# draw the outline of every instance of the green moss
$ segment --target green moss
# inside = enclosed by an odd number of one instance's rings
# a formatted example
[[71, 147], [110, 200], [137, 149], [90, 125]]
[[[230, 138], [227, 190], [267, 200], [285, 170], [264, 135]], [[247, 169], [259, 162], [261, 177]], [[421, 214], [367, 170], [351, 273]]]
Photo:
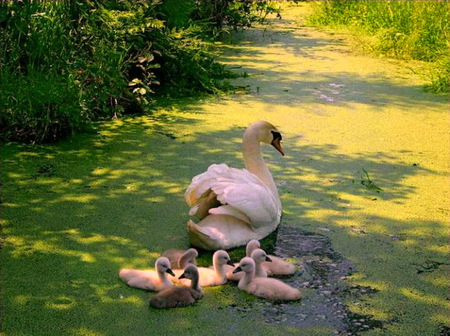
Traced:
[[[150, 294], [128, 287], [116, 277], [121, 267], [148, 267], [164, 249], [189, 247], [185, 226], [188, 217], [182, 194], [192, 178], [213, 163], [224, 162], [235, 167], [243, 167], [240, 151], [242, 131], [250, 122], [260, 119], [270, 120], [282, 130], [287, 155], [282, 158], [266, 147], [265, 154], [279, 187], [283, 205], [283, 225], [295, 226], [330, 236], [334, 250], [355, 263], [359, 271], [347, 280], [349, 284], [374, 287], [379, 291], [370, 295], [345, 299], [353, 312], [372, 315], [383, 322], [388, 335], [437, 335], [441, 325], [448, 325], [448, 248], [449, 142], [448, 103], [444, 98], [421, 91], [422, 79], [399, 64], [352, 54], [339, 39], [293, 22], [301, 22], [306, 4], [290, 8], [283, 17], [265, 30], [251, 30], [235, 37], [242, 43], [223, 47], [228, 56], [223, 60], [232, 66], [241, 66], [250, 76], [236, 80], [236, 85], [249, 86], [250, 94], [200, 100], [178, 100], [148, 116], [122, 119], [99, 124], [95, 134], [77, 136], [52, 146], [24, 146], [8, 144], [2, 146], [2, 234], [5, 239], [2, 251], [2, 331], [5, 336], [38, 335], [54, 336], [69, 335], [109, 336], [122, 335], [328, 335], [334, 330], [320, 325], [304, 328], [266, 323], [256, 303], [262, 302], [232, 286], [205, 289], [206, 296], [192, 307], [163, 311], [149, 309], [147, 303]], [[360, 183], [363, 168], [382, 191], [377, 193]], [[434, 271], [418, 273], [433, 262], [441, 263]], [[241, 248], [232, 254], [237, 260], [242, 253]], [[334, 97], [336, 101], [325, 101], [321, 95]], [[379, 335], [379, 329], [366, 334]], [[203, 255], [201, 261], [206, 264], [208, 257]]]

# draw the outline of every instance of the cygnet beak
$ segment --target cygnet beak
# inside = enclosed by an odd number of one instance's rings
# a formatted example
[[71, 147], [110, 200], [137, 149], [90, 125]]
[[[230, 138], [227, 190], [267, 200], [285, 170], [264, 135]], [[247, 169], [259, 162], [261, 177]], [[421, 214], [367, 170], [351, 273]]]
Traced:
[[239, 265], [238, 267], [234, 269], [232, 273], [234, 274], [242, 271], [242, 269]]

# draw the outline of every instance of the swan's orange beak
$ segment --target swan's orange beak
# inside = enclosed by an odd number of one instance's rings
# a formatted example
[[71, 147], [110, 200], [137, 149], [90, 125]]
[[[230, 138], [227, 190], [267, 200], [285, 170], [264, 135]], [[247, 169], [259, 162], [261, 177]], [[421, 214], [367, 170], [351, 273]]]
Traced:
[[283, 149], [281, 145], [281, 139], [279, 138], [275, 138], [272, 142], [271, 144], [280, 152], [283, 157], [285, 154]]

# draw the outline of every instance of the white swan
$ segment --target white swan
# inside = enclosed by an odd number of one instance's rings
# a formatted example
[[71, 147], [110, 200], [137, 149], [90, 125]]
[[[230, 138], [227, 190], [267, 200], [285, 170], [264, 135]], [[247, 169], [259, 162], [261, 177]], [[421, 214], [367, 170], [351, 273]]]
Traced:
[[[271, 255], [267, 256], [271, 259], [271, 262], [262, 262], [261, 266], [267, 273], [270, 276], [280, 276], [293, 275], [296, 271], [296, 266], [293, 264], [279, 257]], [[248, 257], [252, 256], [252, 252], [260, 248], [260, 242], [256, 240], [252, 240], [247, 243], [246, 249], [246, 256]]]
[[174, 286], [161, 291], [155, 296], [151, 298], [149, 302], [150, 306], [157, 308], [170, 308], [183, 307], [194, 304], [196, 300], [203, 296], [203, 291], [199, 283], [199, 276], [196, 265], [190, 264], [184, 269], [184, 273], [179, 276], [182, 278], [190, 279], [191, 283], [190, 287], [185, 286], [177, 287]]
[[212, 164], [207, 171], [194, 177], [185, 194], [185, 200], [191, 208], [189, 214], [197, 217], [201, 220], [197, 224], [191, 220], [186, 224], [190, 240], [193, 245], [208, 250], [227, 249], [238, 246], [245, 245], [250, 239], [262, 239], [276, 229], [280, 222], [281, 214], [281, 205], [275, 183], [262, 155], [260, 142], [264, 142], [272, 145], [284, 156], [283, 148], [280, 143], [282, 137], [279, 131], [272, 125], [265, 121], [259, 121], [251, 124], [244, 133], [243, 140], [243, 155], [246, 169], [239, 169], [231, 168], [224, 164]]
[[173, 286], [171, 281], [167, 277], [167, 273], [172, 274], [170, 275], [175, 276], [171, 268], [170, 262], [166, 257], [161, 257], [156, 260], [155, 265], [155, 270], [121, 269], [119, 273], [119, 277], [131, 287], [147, 290], [154, 291], [159, 291]]
[[239, 289], [244, 290], [250, 294], [263, 298], [273, 300], [297, 300], [302, 297], [302, 293], [297, 289], [292, 287], [277, 279], [259, 277], [255, 277], [255, 263], [252, 258], [244, 257], [240, 262], [239, 267], [236, 268], [234, 272], [244, 271], [245, 273], [244, 277], [240, 280], [238, 285]]

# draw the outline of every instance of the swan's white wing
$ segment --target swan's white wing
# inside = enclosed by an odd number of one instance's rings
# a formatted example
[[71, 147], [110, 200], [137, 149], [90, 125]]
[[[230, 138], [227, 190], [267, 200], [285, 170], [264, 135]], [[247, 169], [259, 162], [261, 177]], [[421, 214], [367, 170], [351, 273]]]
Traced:
[[229, 205], [224, 205], [216, 208], [211, 208], [209, 211], [210, 214], [221, 215], [229, 215], [234, 217], [248, 224], [251, 224], [251, 221], [249, 217], [244, 213], [240, 211], [236, 208]]
[[[210, 209], [210, 213], [227, 214], [237, 217], [246, 222], [250, 221], [253, 226], [266, 225], [278, 221], [281, 214], [281, 207], [277, 196], [273, 194], [269, 188], [255, 175], [244, 169], [237, 169], [228, 167], [225, 163], [218, 165], [211, 165], [205, 173], [198, 175], [194, 177], [191, 184], [186, 191], [185, 198], [188, 205], [193, 206], [198, 203], [202, 196], [206, 194], [211, 190], [215, 193], [219, 202], [228, 206]], [[239, 212], [239, 216], [235, 215]]]
[[214, 164], [209, 167], [207, 171], [194, 177], [192, 180], [185, 193], [185, 199], [186, 203], [190, 206], [194, 206], [204, 194], [208, 192], [220, 176], [227, 173], [226, 172], [231, 169], [225, 164]]
[[221, 178], [212, 188], [218, 199], [222, 204], [227, 204], [235, 208], [246, 215], [254, 226], [258, 226], [262, 224], [266, 224], [276, 222], [279, 212], [276, 199], [268, 187], [261, 182], [257, 183], [251, 180], [237, 180]]

